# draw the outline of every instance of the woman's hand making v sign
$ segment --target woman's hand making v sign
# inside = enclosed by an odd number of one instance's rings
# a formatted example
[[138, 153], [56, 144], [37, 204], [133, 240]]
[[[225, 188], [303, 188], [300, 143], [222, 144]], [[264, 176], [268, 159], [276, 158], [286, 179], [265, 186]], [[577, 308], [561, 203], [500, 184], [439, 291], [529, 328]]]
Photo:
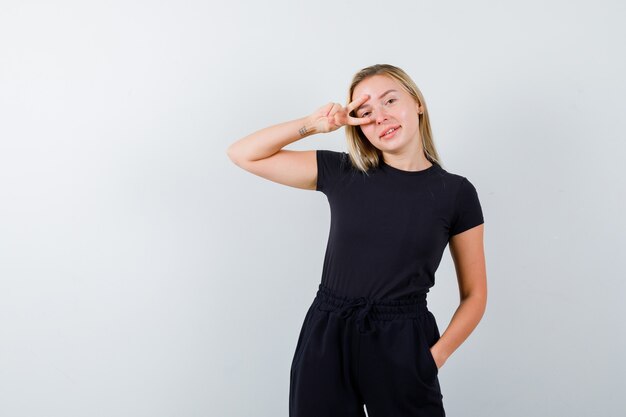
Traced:
[[368, 117], [358, 118], [350, 116], [351, 112], [365, 102], [369, 97], [369, 95], [364, 95], [350, 103], [345, 108], [338, 103], [329, 103], [317, 110], [309, 116], [309, 120], [315, 127], [318, 132], [323, 133], [331, 132], [346, 124], [351, 125], [359, 125], [371, 123], [373, 120]]

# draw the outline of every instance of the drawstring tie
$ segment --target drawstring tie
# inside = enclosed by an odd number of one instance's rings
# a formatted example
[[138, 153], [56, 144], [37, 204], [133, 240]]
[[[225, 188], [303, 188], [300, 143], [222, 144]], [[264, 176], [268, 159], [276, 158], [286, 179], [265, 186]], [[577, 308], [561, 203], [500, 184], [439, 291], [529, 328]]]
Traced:
[[361, 334], [371, 333], [375, 333], [375, 327], [371, 325], [368, 314], [375, 303], [374, 301], [364, 297], [358, 297], [348, 302], [339, 308], [338, 310], [340, 317], [346, 319], [356, 311], [358, 312], [357, 318], [356, 320], [357, 328]]

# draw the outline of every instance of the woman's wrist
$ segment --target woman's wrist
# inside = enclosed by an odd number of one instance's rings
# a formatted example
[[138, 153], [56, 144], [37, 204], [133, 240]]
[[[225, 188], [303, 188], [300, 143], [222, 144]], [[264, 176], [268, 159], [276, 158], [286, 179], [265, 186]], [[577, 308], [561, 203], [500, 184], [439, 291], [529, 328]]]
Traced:
[[311, 116], [306, 116], [301, 119], [301, 126], [299, 129], [299, 133], [301, 138], [303, 138], [314, 134], [319, 133], [317, 127], [313, 122], [310, 117]]

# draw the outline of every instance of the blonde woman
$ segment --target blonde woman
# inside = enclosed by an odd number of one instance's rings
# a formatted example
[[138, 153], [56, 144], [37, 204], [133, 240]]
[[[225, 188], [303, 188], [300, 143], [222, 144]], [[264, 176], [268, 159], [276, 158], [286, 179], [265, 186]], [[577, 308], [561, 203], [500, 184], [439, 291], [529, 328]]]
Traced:
[[[306, 117], [262, 129], [232, 144], [227, 151], [231, 160], [243, 169], [272, 181], [297, 188], [320, 191], [326, 195], [331, 209], [330, 231], [319, 288], [305, 316], [291, 366], [289, 405], [289, 417], [364, 417], [364, 403], [370, 417], [424, 417], [445, 416], [438, 374], [447, 359], [467, 338], [483, 316], [487, 296], [486, 273], [483, 239], [484, 219], [476, 188], [467, 178], [444, 170], [434, 144], [424, 97], [411, 78], [400, 68], [385, 63], [364, 68], [353, 76], [346, 107], [336, 103], [329, 103]], [[445, 332], [441, 335], [435, 318], [427, 307], [427, 294], [435, 282], [435, 273], [448, 243], [458, 279], [461, 302]], [[348, 153], [325, 150], [294, 151], [281, 149], [296, 140], [315, 134], [331, 132], [342, 126], [346, 128]]]

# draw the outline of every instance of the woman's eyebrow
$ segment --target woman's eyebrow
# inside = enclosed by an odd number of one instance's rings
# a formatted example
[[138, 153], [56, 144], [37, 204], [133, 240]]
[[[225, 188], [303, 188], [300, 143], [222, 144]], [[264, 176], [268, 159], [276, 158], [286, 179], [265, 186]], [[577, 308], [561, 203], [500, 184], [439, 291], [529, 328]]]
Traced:
[[[388, 90], [379, 96], [378, 98], [381, 99], [386, 95], [389, 93], [393, 92], [397, 92], [397, 91], [393, 89], [389, 89], [391, 90]], [[355, 111], [356, 112], [361, 109], [366, 107], [370, 107], [370, 105], [368, 104], [363, 104], [353, 111]]]

